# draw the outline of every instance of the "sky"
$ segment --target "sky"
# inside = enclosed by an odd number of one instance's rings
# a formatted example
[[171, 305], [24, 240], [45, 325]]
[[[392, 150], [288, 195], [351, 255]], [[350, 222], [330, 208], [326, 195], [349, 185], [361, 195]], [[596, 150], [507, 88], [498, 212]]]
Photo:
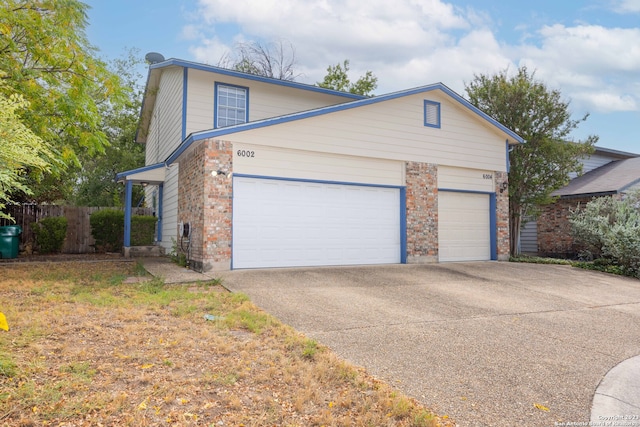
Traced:
[[239, 43], [257, 41], [264, 44], [281, 42], [294, 47], [297, 82], [314, 84], [323, 79], [328, 66], [350, 60], [350, 76], [353, 81], [370, 70], [379, 79], [375, 95], [441, 82], [466, 98], [465, 85], [477, 75], [492, 75], [505, 70], [511, 74], [524, 66], [550, 89], [559, 91], [576, 120], [590, 114], [569, 137], [580, 141], [591, 135], [599, 136], [598, 146], [640, 154], [640, 0], [538, 0], [531, 2], [495, 0], [132, 0], [84, 0], [90, 6], [87, 36], [104, 60], [122, 57], [131, 49], [138, 49], [141, 56], [148, 52], [158, 52], [167, 57], [215, 65]]

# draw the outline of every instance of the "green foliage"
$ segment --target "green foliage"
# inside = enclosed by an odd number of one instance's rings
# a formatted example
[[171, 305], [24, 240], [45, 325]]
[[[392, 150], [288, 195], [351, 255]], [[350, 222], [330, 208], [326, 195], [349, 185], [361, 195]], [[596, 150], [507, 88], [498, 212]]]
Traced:
[[368, 71], [355, 82], [351, 82], [348, 76], [349, 66], [349, 60], [344, 60], [342, 64], [339, 63], [334, 66], [329, 66], [327, 69], [327, 74], [322, 82], [316, 83], [320, 87], [362, 95], [371, 96], [373, 91], [377, 88], [377, 77], [373, 75], [371, 71]]
[[47, 217], [42, 219], [38, 222], [31, 225], [34, 233], [37, 246], [40, 253], [59, 253], [63, 246], [66, 235], [68, 223], [66, 217]]
[[30, 191], [23, 191], [21, 195], [24, 199], [39, 202], [55, 200], [71, 186], [68, 181], [58, 179], [68, 168], [77, 167], [79, 152], [86, 152], [90, 155], [101, 155], [108, 142], [101, 125], [100, 105], [119, 105], [123, 100], [125, 91], [118, 76], [110, 72], [104, 63], [95, 57], [95, 50], [88, 42], [85, 32], [87, 24], [87, 5], [77, 0], [4, 0], [0, 6], [0, 69], [4, 74], [1, 78], [5, 83], [0, 90], [6, 99], [13, 94], [19, 94], [30, 103], [30, 109], [21, 116], [21, 120], [28, 129], [52, 147], [55, 161], [49, 161], [46, 177], [42, 179], [42, 167], [34, 173], [30, 170], [29, 181], [26, 185]]
[[572, 234], [576, 242], [585, 248], [584, 253], [591, 258], [602, 258], [609, 261], [600, 261], [600, 265], [610, 264], [620, 267], [625, 274], [640, 277], [640, 193], [635, 192], [620, 200], [610, 196], [596, 198], [572, 213], [569, 220], [571, 224]]
[[526, 67], [521, 67], [515, 76], [509, 77], [506, 70], [492, 76], [476, 75], [472, 81], [464, 85], [470, 102], [475, 106], [524, 138], [526, 143], [514, 147], [509, 156], [511, 167], [509, 175], [509, 203], [511, 246], [511, 254], [516, 255], [519, 250], [519, 233], [523, 217], [536, 217], [539, 206], [554, 201], [551, 193], [567, 184], [571, 172], [581, 172], [580, 159], [592, 153], [597, 137], [593, 136], [582, 142], [567, 142], [566, 140], [579, 123], [587, 119], [588, 114], [578, 120], [572, 120], [568, 102], [562, 100], [560, 91], [548, 89], [544, 83], [534, 80], [534, 74], [530, 74]]
[[131, 217], [131, 246], [149, 246], [154, 244], [155, 229], [157, 218], [149, 215], [137, 215]]
[[95, 247], [97, 252], [115, 252], [120, 251], [123, 245], [124, 229], [124, 212], [113, 209], [104, 209], [93, 213], [90, 217], [90, 223], [92, 236], [95, 240]]
[[28, 170], [34, 174], [43, 172], [49, 169], [50, 160], [53, 154], [48, 145], [25, 125], [20, 115], [20, 111], [26, 111], [29, 104], [22, 95], [5, 91], [6, 85], [3, 79], [5, 75], [0, 71], [0, 139], [1, 143], [0, 158], [0, 213], [0, 218], [11, 218], [1, 210], [9, 203], [14, 201], [12, 196], [17, 192], [31, 194], [32, 192], [26, 184], [25, 175]]
[[187, 267], [187, 260], [186, 255], [182, 249], [178, 245], [176, 239], [172, 238], [172, 248], [170, 254], [170, 258], [173, 262], [182, 267]]
[[[73, 203], [79, 206], [123, 206], [125, 187], [115, 181], [116, 174], [123, 171], [130, 170], [143, 166], [145, 162], [144, 144], [136, 143], [135, 139], [142, 99], [143, 89], [138, 83], [141, 79], [140, 75], [135, 71], [142, 62], [139, 51], [131, 49], [126, 57], [114, 60], [109, 64], [109, 68], [122, 79], [124, 84], [132, 90], [127, 92], [128, 98], [121, 105], [109, 103], [101, 105], [102, 128], [109, 142], [105, 149], [104, 155], [96, 156], [86, 151], [82, 152], [79, 157], [82, 165], [78, 172], [78, 177], [74, 180]], [[144, 189], [140, 186], [133, 186], [132, 204], [136, 205], [144, 194]]]

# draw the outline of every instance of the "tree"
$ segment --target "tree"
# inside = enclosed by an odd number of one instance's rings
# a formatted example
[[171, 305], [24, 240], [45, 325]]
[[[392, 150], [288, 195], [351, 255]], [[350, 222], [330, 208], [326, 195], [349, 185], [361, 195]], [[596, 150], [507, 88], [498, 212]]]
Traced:
[[96, 155], [102, 154], [108, 141], [101, 127], [100, 105], [108, 103], [116, 106], [124, 100], [122, 87], [119, 77], [108, 71], [105, 64], [94, 56], [95, 50], [89, 43], [85, 35], [87, 5], [77, 0], [4, 0], [0, 6], [0, 70], [5, 84], [0, 90], [7, 97], [14, 93], [20, 94], [31, 106], [21, 116], [24, 124], [36, 135], [50, 146], [56, 160], [50, 164], [43, 179], [29, 176], [25, 184], [30, 190], [31, 199], [37, 201], [52, 201], [64, 195], [58, 190], [70, 188], [68, 176], [61, 179], [68, 168], [79, 165], [79, 152], [86, 152]]
[[572, 130], [588, 118], [588, 114], [577, 120], [572, 120], [568, 101], [562, 101], [560, 91], [548, 89], [545, 84], [534, 79], [534, 73], [529, 73], [526, 67], [520, 67], [514, 77], [509, 77], [506, 69], [492, 76], [476, 75], [470, 83], [464, 86], [472, 104], [521, 136], [526, 142], [513, 148], [509, 156], [511, 168], [509, 174], [509, 205], [511, 248], [511, 255], [519, 254], [520, 229], [524, 218], [537, 216], [539, 206], [552, 202], [551, 192], [567, 184], [571, 172], [581, 172], [580, 158], [593, 152], [593, 146], [598, 138], [594, 135], [581, 142], [568, 142], [567, 139]]
[[[82, 206], [122, 206], [124, 202], [124, 186], [115, 182], [115, 177], [117, 173], [143, 166], [145, 162], [145, 152], [143, 144], [135, 142], [135, 134], [137, 129], [143, 94], [143, 89], [139, 84], [142, 76], [136, 71], [139, 65], [143, 63], [138, 49], [131, 49], [124, 57], [111, 61], [108, 66], [111, 71], [121, 77], [128, 96], [124, 105], [102, 104], [100, 109], [103, 122], [102, 129], [109, 142], [103, 155], [94, 156], [87, 150], [80, 155], [81, 167], [74, 182], [73, 203]], [[137, 204], [145, 192], [140, 186], [133, 186], [133, 192], [132, 203]]]
[[233, 54], [227, 54], [222, 57], [217, 66], [256, 75], [290, 81], [295, 80], [298, 76], [294, 71], [296, 63], [294, 46], [289, 43], [286, 47], [284, 42], [279, 41], [265, 44], [258, 42], [236, 43]]
[[[25, 184], [24, 179], [27, 172], [31, 170], [33, 174], [40, 174], [49, 168], [53, 153], [45, 142], [22, 123], [19, 111], [25, 111], [29, 104], [20, 94], [12, 94], [7, 97], [4, 91], [0, 90], [0, 147], [3, 147], [0, 151], [0, 218], [12, 218], [2, 211], [8, 203], [12, 202], [11, 194], [17, 190], [28, 194], [30, 190]], [[5, 85], [0, 79], [0, 89]]]
[[322, 82], [316, 83], [320, 87], [362, 95], [371, 96], [373, 91], [377, 88], [377, 77], [374, 76], [371, 71], [367, 71], [364, 76], [362, 76], [354, 83], [351, 82], [348, 75], [349, 67], [349, 60], [344, 60], [342, 65], [339, 63], [334, 66], [329, 66], [327, 69], [327, 74]]

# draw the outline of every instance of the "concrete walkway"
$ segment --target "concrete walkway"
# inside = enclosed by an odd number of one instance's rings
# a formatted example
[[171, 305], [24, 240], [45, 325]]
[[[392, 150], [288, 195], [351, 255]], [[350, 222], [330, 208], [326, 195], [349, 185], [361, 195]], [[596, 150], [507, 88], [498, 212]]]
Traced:
[[598, 386], [594, 395], [591, 414], [591, 425], [611, 425], [640, 427], [640, 356], [636, 356], [622, 362], [609, 371]]
[[205, 274], [194, 271], [187, 268], [181, 267], [171, 261], [166, 257], [149, 257], [147, 258], [138, 258], [137, 261], [141, 262], [147, 272], [153, 276], [156, 277], [162, 278], [166, 284], [192, 283], [197, 282], [208, 281], [213, 279], [217, 276], [210, 274]]

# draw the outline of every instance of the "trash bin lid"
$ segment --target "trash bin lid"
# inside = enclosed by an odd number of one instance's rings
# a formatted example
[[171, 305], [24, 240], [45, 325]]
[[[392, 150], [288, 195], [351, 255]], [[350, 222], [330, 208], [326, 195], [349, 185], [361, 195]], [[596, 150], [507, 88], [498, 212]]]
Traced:
[[22, 229], [21, 227], [16, 225], [11, 225], [13, 226], [0, 226], [0, 235], [3, 236], [17, 236], [21, 234], [22, 233]]

